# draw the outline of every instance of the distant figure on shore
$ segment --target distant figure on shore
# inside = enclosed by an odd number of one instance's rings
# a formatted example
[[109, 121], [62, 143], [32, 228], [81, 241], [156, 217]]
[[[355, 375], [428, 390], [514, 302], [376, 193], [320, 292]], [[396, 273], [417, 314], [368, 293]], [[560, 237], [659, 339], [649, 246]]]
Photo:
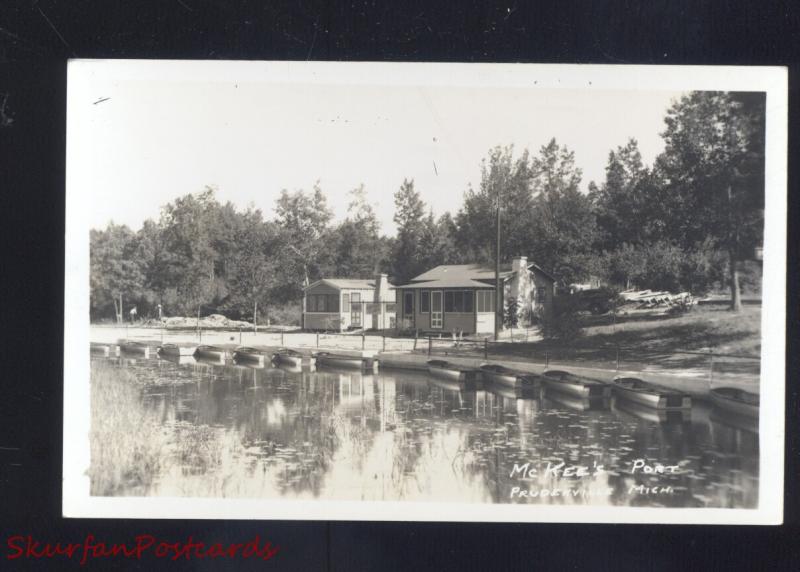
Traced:
[[162, 319], [162, 305], [159, 303], [157, 306], [158, 314], [158, 318], [160, 322]]
[[137, 309], [135, 306], [130, 310], [129, 315], [130, 313], [130, 320], [132, 324], [135, 320], [138, 313]]

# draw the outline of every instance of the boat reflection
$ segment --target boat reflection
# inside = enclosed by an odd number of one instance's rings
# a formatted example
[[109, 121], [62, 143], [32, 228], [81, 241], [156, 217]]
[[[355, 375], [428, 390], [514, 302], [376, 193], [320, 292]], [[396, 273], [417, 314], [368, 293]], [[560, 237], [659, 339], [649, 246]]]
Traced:
[[556, 390], [552, 390], [545, 388], [543, 394], [545, 402], [549, 401], [553, 403], [575, 411], [609, 411], [611, 404], [611, 398], [603, 397], [580, 398]]
[[187, 365], [194, 364], [198, 361], [192, 356], [178, 355], [172, 354], [168, 354], [158, 353], [158, 359], [168, 362], [180, 365]]
[[543, 389], [539, 386], [521, 386], [513, 387], [508, 385], [495, 383], [484, 383], [484, 389], [496, 395], [510, 399], [522, 399], [537, 400], [541, 399]]
[[654, 423], [686, 423], [692, 421], [691, 409], [679, 410], [668, 410], [651, 408], [628, 400], [619, 399], [615, 399], [613, 407], [615, 411], [619, 411], [642, 420]]
[[709, 417], [711, 423], [720, 425], [752, 433], [759, 433], [759, 418], [757, 417], [739, 415], [714, 407], [712, 407]]

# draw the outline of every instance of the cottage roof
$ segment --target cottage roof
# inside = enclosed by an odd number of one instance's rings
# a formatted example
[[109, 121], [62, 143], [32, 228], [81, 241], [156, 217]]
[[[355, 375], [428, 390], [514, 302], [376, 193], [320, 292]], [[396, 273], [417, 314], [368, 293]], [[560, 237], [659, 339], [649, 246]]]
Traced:
[[[490, 280], [494, 279], [494, 269], [478, 264], [462, 264], [458, 265], [443, 265], [437, 266], [413, 278], [410, 282], [415, 283], [431, 281], [477, 280]], [[510, 274], [510, 267], [506, 266], [501, 268], [500, 276], [503, 278]]]
[[[323, 278], [305, 287], [304, 291], [321, 284], [325, 284], [338, 289], [373, 289], [376, 287], [375, 283], [375, 279], [360, 279], [338, 278]], [[393, 289], [395, 285], [388, 284], [389, 289]]]
[[463, 277], [454, 276], [452, 277], [446, 277], [438, 280], [434, 280], [419, 282], [414, 282], [398, 287], [413, 288], [490, 288], [494, 285], [484, 281], [478, 281]]
[[[422, 288], [433, 287], [484, 287], [493, 285], [495, 276], [494, 268], [478, 264], [462, 264], [458, 265], [441, 265], [433, 268], [411, 279], [404, 287]], [[509, 264], [501, 265], [500, 274], [501, 280], [505, 280], [514, 275]], [[551, 275], [534, 264], [528, 264], [528, 269], [534, 269], [540, 272], [550, 279], [555, 280]]]

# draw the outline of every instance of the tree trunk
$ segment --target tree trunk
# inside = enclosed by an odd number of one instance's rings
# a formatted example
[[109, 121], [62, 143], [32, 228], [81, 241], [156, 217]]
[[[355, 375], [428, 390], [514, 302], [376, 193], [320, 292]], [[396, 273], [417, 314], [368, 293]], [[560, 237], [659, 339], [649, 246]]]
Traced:
[[254, 300], [253, 321], [254, 329], [254, 333], [257, 333], [257, 316], [258, 302]]
[[741, 311], [742, 307], [739, 279], [739, 273], [737, 265], [736, 254], [734, 249], [729, 249], [729, 266], [731, 298], [731, 302], [730, 309], [735, 312]]
[[197, 323], [197, 328], [198, 336], [200, 333], [200, 321], [201, 305], [198, 305], [197, 316], [197, 320], [196, 325]]

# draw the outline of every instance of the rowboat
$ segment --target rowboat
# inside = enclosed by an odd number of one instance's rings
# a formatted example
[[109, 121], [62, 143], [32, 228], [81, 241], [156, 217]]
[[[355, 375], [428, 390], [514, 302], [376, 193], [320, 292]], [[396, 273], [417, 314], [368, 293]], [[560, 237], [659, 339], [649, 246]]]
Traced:
[[112, 354], [118, 357], [119, 353], [119, 348], [110, 344], [90, 343], [90, 353], [96, 355], [102, 355], [105, 357], [110, 357]]
[[692, 404], [691, 397], [687, 394], [631, 377], [616, 377], [613, 381], [615, 394], [621, 398], [638, 404], [657, 409], [671, 410], [676, 409], [690, 409]]
[[593, 379], [569, 373], [569, 372], [558, 370], [549, 370], [544, 372], [543, 379], [545, 385], [549, 388], [582, 398], [597, 397], [610, 397], [611, 393], [611, 386], [603, 382]]
[[474, 368], [456, 365], [444, 360], [427, 360], [429, 374], [434, 377], [459, 382], [470, 383], [474, 383], [481, 380], [481, 370]]
[[318, 365], [351, 369], [368, 369], [372, 367], [370, 359], [359, 356], [336, 354], [328, 352], [318, 352], [313, 355]]
[[496, 384], [500, 384], [515, 388], [530, 387], [539, 387], [541, 380], [541, 376], [531, 373], [526, 373], [513, 370], [501, 365], [493, 364], [484, 364], [480, 366], [482, 378]]
[[190, 357], [194, 355], [197, 349], [197, 345], [182, 345], [167, 343], [168, 344], [163, 344], [157, 348], [157, 354], [160, 356], [186, 356]]
[[203, 360], [207, 362], [224, 363], [226, 354], [226, 349], [215, 346], [205, 345], [201, 345], [196, 348], [195, 357], [199, 360]]
[[141, 355], [146, 358], [149, 358], [149, 346], [145, 343], [127, 340], [119, 340], [118, 343], [119, 352], [127, 354], [136, 354]]
[[311, 366], [315, 365], [315, 356], [307, 356], [302, 353], [292, 349], [282, 348], [274, 354], [273, 359], [276, 363], [283, 364], [294, 367], [301, 367], [305, 361], [307, 365]]
[[758, 417], [759, 413], [760, 399], [760, 395], [740, 389], [728, 387], [710, 389], [710, 396], [712, 404], [720, 409], [728, 412], [751, 417]]
[[235, 349], [232, 356], [234, 361], [238, 364], [257, 365], [255, 366], [264, 367], [267, 360], [267, 354], [263, 351], [255, 348], [242, 346]]

